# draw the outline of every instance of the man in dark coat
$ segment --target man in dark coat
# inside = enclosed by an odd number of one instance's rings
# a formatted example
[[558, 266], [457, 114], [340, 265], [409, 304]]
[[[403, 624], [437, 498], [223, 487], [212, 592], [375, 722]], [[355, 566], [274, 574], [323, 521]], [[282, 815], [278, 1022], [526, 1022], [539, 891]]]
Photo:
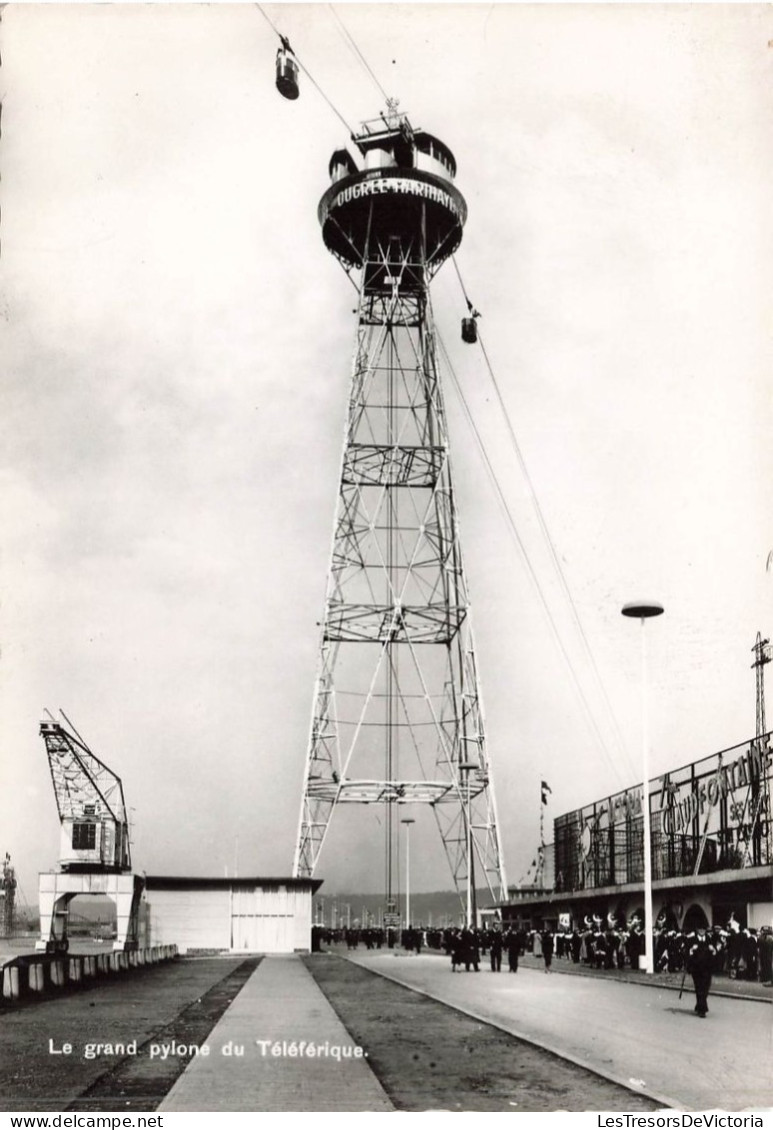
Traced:
[[501, 971], [503, 944], [503, 939], [501, 930], [497, 928], [491, 931], [489, 938], [489, 951], [491, 971], [496, 972]]
[[745, 968], [744, 973], [745, 980], [756, 981], [758, 977], [758, 943], [756, 932], [752, 929], [748, 927], [742, 931], [742, 946], [741, 951]]
[[773, 930], [769, 925], [765, 925], [759, 933], [759, 978], [765, 986], [773, 982]]
[[448, 939], [448, 951], [451, 958], [452, 972], [456, 973], [456, 966], [464, 963], [464, 951], [461, 932], [459, 930], [455, 930]]
[[636, 922], [630, 931], [627, 943], [627, 950], [631, 968], [635, 970], [639, 970], [639, 959], [645, 953], [646, 941], [641, 927]]
[[767, 926], [762, 928], [761, 935], [759, 941], [760, 969], [760, 979], [763, 984], [771, 984], [773, 981], [773, 929]]
[[465, 927], [462, 932], [460, 940], [462, 960], [465, 966], [465, 971], [470, 971], [471, 964], [477, 973], [479, 969], [480, 953], [478, 939], [475, 931]]
[[546, 973], [550, 972], [552, 962], [552, 958], [554, 950], [554, 939], [552, 933], [548, 928], [541, 933], [541, 943], [542, 955], [544, 960]]
[[692, 976], [696, 997], [695, 1011], [699, 1017], [704, 1018], [708, 1011], [707, 1000], [711, 984], [715, 953], [715, 949], [709, 942], [705, 927], [699, 927], [697, 933], [688, 950], [687, 969]]
[[572, 933], [571, 940], [571, 952], [572, 962], [576, 964], [580, 963], [580, 958], [582, 946], [582, 937], [576, 927], [575, 927]]
[[523, 936], [521, 932], [511, 927], [505, 934], [504, 943], [507, 950], [509, 972], [518, 972], [518, 960], [522, 950], [523, 940]]
[[738, 924], [732, 916], [728, 926], [727, 948], [728, 958], [728, 970], [730, 978], [734, 978], [738, 977], [739, 967], [742, 959], [743, 941]]

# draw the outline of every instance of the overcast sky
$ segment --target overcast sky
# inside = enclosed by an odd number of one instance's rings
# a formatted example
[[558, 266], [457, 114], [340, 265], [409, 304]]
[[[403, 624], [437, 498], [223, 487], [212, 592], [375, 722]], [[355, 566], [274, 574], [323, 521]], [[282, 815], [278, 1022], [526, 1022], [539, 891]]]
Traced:
[[[8, 5], [2, 13], [1, 451], [0, 456], [2, 837], [33, 903], [38, 871], [56, 864], [59, 826], [38, 720], [62, 706], [95, 751], [122, 776], [134, 826], [134, 865], [153, 874], [224, 874], [290, 874], [295, 843], [355, 324], [352, 285], [322, 244], [315, 214], [332, 151], [347, 142], [347, 129], [304, 75], [298, 102], [283, 101], [272, 85], [276, 36], [255, 5]], [[622, 603], [644, 596], [662, 601], [667, 615], [648, 626], [653, 775], [749, 739], [756, 727], [752, 644], [773, 631], [771, 387], [773, 12], [765, 5], [340, 5], [337, 11], [381, 84], [412, 118], [451, 146], [470, 213], [457, 264], [481, 319], [482, 338], [593, 657], [591, 664], [551, 563], [482, 353], [458, 339], [464, 300], [452, 265], [442, 268], [432, 292], [439, 331], [538, 581], [540, 598], [499, 503], [452, 381], [446, 380], [455, 479], [501, 831], [510, 881], [523, 876], [539, 843], [540, 779], [552, 785], [548, 819], [640, 780], [640, 626], [619, 616]], [[264, 7], [349, 127], [378, 114], [385, 102], [325, 4]], [[380, 889], [382, 835], [346, 812], [336, 817], [319, 868], [328, 890]], [[444, 857], [424, 811], [414, 832], [413, 886], [432, 890], [450, 884]], [[569, 656], [588, 709], [572, 681], [562, 650]]]

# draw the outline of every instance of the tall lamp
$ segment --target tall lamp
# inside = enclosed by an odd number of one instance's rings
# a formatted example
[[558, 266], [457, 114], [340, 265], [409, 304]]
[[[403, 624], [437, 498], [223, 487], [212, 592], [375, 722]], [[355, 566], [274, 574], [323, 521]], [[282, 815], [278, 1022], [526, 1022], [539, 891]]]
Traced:
[[640, 619], [641, 627], [642, 669], [641, 686], [642, 771], [643, 775], [642, 803], [643, 809], [644, 900], [645, 920], [644, 924], [645, 942], [645, 972], [650, 974], [654, 972], [652, 871], [649, 777], [648, 693], [647, 688], [647, 663], [645, 626], [646, 620], [663, 614], [664, 609], [661, 604], [650, 601], [636, 601], [626, 604], [622, 609], [622, 616]]

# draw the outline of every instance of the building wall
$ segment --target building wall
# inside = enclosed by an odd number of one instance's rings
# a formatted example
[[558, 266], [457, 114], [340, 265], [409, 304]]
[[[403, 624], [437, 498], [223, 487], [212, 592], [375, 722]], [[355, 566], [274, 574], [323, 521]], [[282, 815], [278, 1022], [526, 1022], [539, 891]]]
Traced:
[[763, 926], [773, 926], [773, 902], [769, 901], [765, 902], [750, 903], [747, 908], [747, 916], [749, 926], [759, 929]]
[[312, 886], [297, 886], [275, 881], [224, 881], [216, 886], [185, 883], [176, 888], [170, 882], [157, 888], [150, 879], [145, 899], [149, 945], [176, 944], [182, 953], [195, 949], [211, 949], [239, 953], [289, 953], [310, 950]]
[[146, 892], [145, 901], [147, 907], [148, 945], [177, 944], [180, 954], [192, 949], [208, 949], [231, 950], [230, 890], [226, 888], [207, 889], [188, 887], [181, 889], [151, 889]]
[[[667, 928], [692, 929], [699, 924], [726, 926], [732, 915], [740, 924], [756, 927], [773, 924], [773, 904], [765, 898], [770, 889], [769, 878], [763, 877], [751, 882], [734, 882], [712, 883], [710, 877], [703, 877], [699, 885], [678, 886], [653, 891], [653, 908], [655, 923], [663, 916]], [[644, 910], [643, 890], [629, 887], [615, 891], [536, 894], [530, 897], [514, 900], [502, 906], [502, 918], [538, 927], [555, 926], [565, 917], [574, 925], [582, 925], [587, 915], [596, 916], [605, 921], [609, 915], [620, 924], [629, 922], [635, 914], [643, 920]]]
[[235, 885], [233, 889], [232, 924], [232, 946], [235, 951], [248, 951], [266, 953], [285, 953], [310, 949], [311, 911], [311, 895], [309, 889], [288, 888], [283, 884], [263, 888]]
[[294, 950], [300, 950], [305, 951], [310, 949], [312, 918], [312, 899], [310, 890], [295, 889], [287, 892], [294, 911]]

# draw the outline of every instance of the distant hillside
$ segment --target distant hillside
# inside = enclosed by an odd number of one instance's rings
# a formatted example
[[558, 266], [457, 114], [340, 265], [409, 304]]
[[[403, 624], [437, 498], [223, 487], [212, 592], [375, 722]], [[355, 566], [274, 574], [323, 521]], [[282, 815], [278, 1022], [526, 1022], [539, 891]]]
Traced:
[[[353, 893], [325, 894], [323, 889], [314, 899], [314, 920], [323, 920], [328, 927], [333, 923], [333, 910], [335, 906], [335, 919], [338, 925], [345, 924], [348, 917], [352, 924], [362, 925], [367, 921], [376, 924], [385, 908], [385, 899], [383, 895]], [[458, 925], [463, 915], [463, 908], [458, 895], [452, 891], [411, 893], [411, 919], [415, 925]], [[493, 905], [489, 890], [485, 889], [476, 891], [477, 906], [479, 910]], [[405, 914], [405, 897], [403, 893], [398, 902], [400, 913]]]

